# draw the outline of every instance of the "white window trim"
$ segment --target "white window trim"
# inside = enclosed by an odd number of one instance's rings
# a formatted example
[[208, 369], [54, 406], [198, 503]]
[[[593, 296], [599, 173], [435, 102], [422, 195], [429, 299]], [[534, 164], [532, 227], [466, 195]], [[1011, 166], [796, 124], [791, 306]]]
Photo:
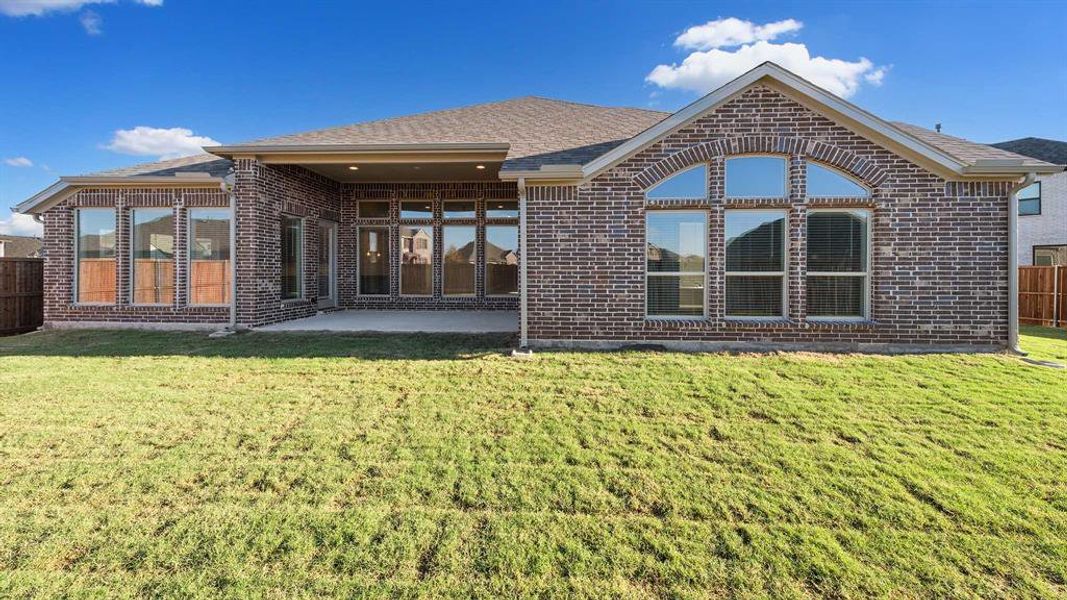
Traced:
[[[298, 295], [294, 297], [284, 297], [284, 288], [280, 289], [281, 303], [292, 303], [302, 301], [306, 299], [305, 280], [304, 282], [305, 271], [303, 262], [305, 257], [304, 246], [306, 242], [306, 218], [304, 217], [287, 213], [281, 213], [279, 220], [280, 227], [283, 219], [296, 219], [300, 224], [300, 239], [297, 248], [297, 255], [296, 259], [298, 270], [298, 284], [299, 288]], [[279, 243], [281, 240], [281, 230], [279, 230]]]
[[[644, 296], [644, 311], [646, 320], [659, 321], [706, 321], [708, 317], [708, 306], [707, 297], [709, 276], [708, 271], [709, 264], [708, 253], [708, 226], [710, 222], [707, 210], [679, 209], [650, 209], [645, 211], [645, 220], [643, 245], [644, 249], [644, 279], [645, 283]], [[691, 271], [685, 272], [649, 272], [648, 267], [648, 215], [657, 213], [671, 213], [698, 214], [702, 216], [704, 221], [703, 235], [704, 259], [705, 266], [702, 272]], [[648, 303], [649, 277], [668, 276], [693, 276], [700, 275], [703, 279], [702, 290], [702, 311], [700, 315], [659, 315], [650, 313]]]
[[[437, 260], [436, 243], [440, 228], [430, 223], [409, 224], [401, 223], [398, 227], [398, 232], [397, 239], [398, 247], [394, 248], [398, 254], [398, 292], [400, 297], [415, 298], [430, 298], [434, 297], [435, 280], [434, 268]], [[406, 227], [429, 227], [433, 233], [430, 241], [431, 259], [430, 267], [431, 279], [430, 294], [405, 294], [403, 291], [403, 249], [398, 246], [404, 240], [399, 229]]]
[[[755, 153], [751, 154], [741, 154], [724, 157], [723, 165], [723, 181], [722, 192], [724, 198], [733, 200], [756, 199], [768, 198], [777, 199], [788, 199], [790, 195], [790, 184], [789, 175], [790, 159], [789, 155], [769, 153]], [[728, 194], [728, 163], [732, 160], [745, 159], [748, 158], [774, 158], [782, 160], [784, 165], [783, 174], [783, 194], [779, 196], [766, 196], [762, 195], [742, 196], [732, 196]]]
[[[873, 215], [871, 210], [866, 208], [817, 208], [808, 210], [805, 220], [813, 214], [822, 213], [855, 213], [859, 212], [865, 214], [865, 270], [861, 272], [836, 272], [806, 271], [804, 280], [805, 292], [805, 304], [807, 300], [807, 281], [809, 277], [863, 277], [862, 304], [862, 315], [832, 315], [806, 316], [806, 321], [823, 322], [866, 322], [870, 320], [871, 288], [870, 273], [871, 275], [872, 243], [872, 225]], [[805, 222], [805, 231], [807, 231], [807, 222]]]
[[392, 271], [390, 254], [390, 264], [386, 265], [386, 272], [388, 279], [388, 291], [384, 294], [369, 294], [362, 291], [361, 279], [362, 275], [359, 263], [361, 254], [363, 250], [361, 246], [362, 232], [365, 229], [385, 230], [385, 241], [386, 247], [391, 248], [390, 253], [396, 249], [390, 245], [392, 242], [392, 227], [384, 223], [381, 225], [363, 225], [357, 227], [356, 240], [357, 251], [356, 268], [356, 287], [358, 296], [369, 298], [386, 298], [391, 297]]
[[[789, 309], [789, 285], [788, 276], [789, 254], [789, 223], [790, 211], [786, 209], [728, 209], [724, 211], [723, 226], [723, 248], [722, 255], [724, 276], [723, 281], [723, 312], [725, 320], [734, 321], [782, 321], [788, 319]], [[726, 266], [727, 257], [726, 252], [727, 239], [725, 234], [726, 220], [729, 214], [734, 213], [761, 213], [781, 215], [784, 219], [783, 243], [783, 271], [727, 271]], [[781, 292], [782, 315], [730, 315], [726, 304], [728, 281], [728, 277], [780, 277], [782, 281]]]
[[[441, 228], [442, 251], [441, 262], [442, 287], [441, 289], [442, 297], [447, 298], [472, 298], [477, 296], [477, 273], [481, 253], [478, 250], [477, 238], [478, 236], [478, 226], [465, 224], [443, 224]], [[474, 260], [473, 264], [475, 271], [474, 291], [468, 293], [446, 293], [444, 288], [445, 286], [447, 262], [444, 255], [446, 237], [446, 227], [457, 228], [469, 228], [473, 230], [474, 236], [473, 240], [474, 244]]]
[[[805, 194], [807, 198], [860, 198], [869, 199], [872, 194], [871, 190], [859, 180], [843, 170], [828, 164], [815, 160], [805, 159]], [[814, 194], [810, 194], [810, 185], [807, 184], [808, 178], [808, 169], [810, 165], [814, 165], [835, 173], [850, 181], [858, 186], [863, 190], [864, 194], [859, 196], [853, 195], [836, 195]]]
[[[512, 293], [498, 294], [492, 294], [488, 293], [489, 285], [488, 264], [487, 257], [482, 257], [484, 280], [483, 284], [486, 298], [514, 298], [519, 296], [519, 289]], [[498, 223], [487, 223], [484, 228], [484, 238], [487, 245], [489, 242], [489, 229], [493, 227], [507, 228], [514, 228], [516, 232], [516, 241], [520, 236], [518, 224]], [[519, 262], [516, 266], [520, 268], [522, 257], [520, 254]]]
[[[82, 213], [88, 211], [111, 211], [113, 215], [116, 236], [118, 232], [118, 210], [113, 207], [86, 207], [75, 209], [74, 214], [75, 221], [74, 226], [74, 252], [73, 295], [72, 304], [76, 306], [118, 306], [119, 290], [115, 290], [115, 302], [110, 303], [102, 302], [82, 302], [78, 301], [79, 293], [80, 255], [80, 230]], [[118, 285], [118, 268], [119, 248], [115, 248], [115, 276], [116, 288]]]
[[[644, 191], [644, 195], [646, 206], [649, 202], [658, 203], [681, 201], [691, 202], [698, 201], [705, 201], [710, 197], [709, 190], [710, 167], [708, 163], [700, 162], [677, 171], [659, 180], [650, 187]], [[648, 194], [657, 187], [671, 179], [698, 168], [705, 168], [704, 187], [704, 193], [700, 196], [677, 196], [650, 198]]]
[[195, 211], [201, 210], [210, 211], [225, 212], [229, 221], [230, 243], [229, 277], [231, 290], [230, 295], [234, 293], [233, 287], [235, 275], [235, 225], [233, 211], [230, 207], [198, 207], [187, 208], [186, 213], [186, 226], [185, 279], [184, 284], [186, 305], [194, 307], [230, 307], [233, 303], [192, 303], [191, 298], [191, 279], [192, 251], [195, 240], [192, 229]]
[[[139, 303], [135, 301], [136, 295], [135, 287], [136, 283], [136, 260], [134, 254], [134, 250], [136, 234], [136, 211], [170, 210], [174, 223], [175, 230], [173, 234], [175, 251], [177, 247], [177, 221], [176, 212], [173, 207], [131, 207], [129, 211], [130, 231], [128, 247], [129, 267], [128, 281], [129, 287], [129, 300], [131, 306], [171, 306], [175, 303]], [[177, 275], [177, 252], [172, 260], [174, 264], [174, 297], [176, 303], [178, 286]]]

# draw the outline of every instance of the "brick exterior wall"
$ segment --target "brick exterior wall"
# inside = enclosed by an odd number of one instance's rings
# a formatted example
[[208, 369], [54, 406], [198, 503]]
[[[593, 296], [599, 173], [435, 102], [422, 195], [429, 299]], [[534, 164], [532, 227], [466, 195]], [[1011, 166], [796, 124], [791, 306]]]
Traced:
[[[529, 187], [528, 192], [528, 335], [533, 344], [606, 345], [656, 341], [699, 347], [733, 346], [810, 347], [848, 349], [1000, 348], [1007, 344], [1007, 211], [1010, 182], [950, 183], [799, 104], [773, 89], [757, 85], [579, 187]], [[681, 203], [708, 211], [707, 319], [688, 320], [647, 319], [645, 315], [645, 190], [672, 173], [701, 162], [709, 165], [709, 201]], [[861, 207], [872, 210], [870, 321], [832, 322], [807, 320], [805, 312], [806, 214], [812, 207]], [[730, 208], [772, 208], [789, 210], [788, 318], [776, 321], [738, 321], [724, 319], [724, 211]], [[744, 154], [773, 154], [789, 158], [789, 197], [735, 200], [724, 198], [724, 158]], [[804, 163], [812, 159], [849, 173], [873, 191], [870, 198], [806, 198]]]

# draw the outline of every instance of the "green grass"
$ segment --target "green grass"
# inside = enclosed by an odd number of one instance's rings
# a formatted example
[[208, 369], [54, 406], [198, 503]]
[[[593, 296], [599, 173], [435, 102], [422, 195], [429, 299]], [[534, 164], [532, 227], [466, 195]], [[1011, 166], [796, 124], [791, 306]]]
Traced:
[[[484, 337], [275, 335], [254, 333], [213, 340], [197, 334], [130, 332], [46, 332], [0, 340], [0, 596], [129, 597], [507, 596], [648, 597], [1065, 597], [1067, 583], [1067, 371], [1027, 365], [1008, 355], [869, 356], [804, 354], [539, 353], [527, 361], [504, 356], [508, 340]], [[1043, 356], [1064, 358], [1064, 337], [1028, 328], [1024, 344]]]

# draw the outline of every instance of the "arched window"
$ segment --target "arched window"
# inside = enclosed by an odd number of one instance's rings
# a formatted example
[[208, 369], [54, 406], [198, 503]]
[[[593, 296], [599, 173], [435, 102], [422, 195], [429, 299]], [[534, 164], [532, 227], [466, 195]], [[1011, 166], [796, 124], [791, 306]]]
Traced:
[[726, 159], [725, 183], [726, 196], [730, 198], [781, 198], [786, 196], [787, 186], [787, 167], [785, 158], [774, 156], [744, 156]]
[[677, 173], [665, 179], [646, 191], [646, 199], [703, 199], [707, 197], [707, 166], [702, 164]]
[[811, 162], [807, 162], [807, 197], [869, 197], [869, 191], [858, 183], [837, 171]]

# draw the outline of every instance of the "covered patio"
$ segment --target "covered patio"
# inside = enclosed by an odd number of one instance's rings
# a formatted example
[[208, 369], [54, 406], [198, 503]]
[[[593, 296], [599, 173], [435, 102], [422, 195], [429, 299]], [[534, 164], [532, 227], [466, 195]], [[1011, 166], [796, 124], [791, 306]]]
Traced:
[[517, 333], [519, 329], [519, 312], [507, 310], [389, 310], [355, 309], [321, 313], [310, 317], [275, 323], [257, 328], [256, 331], [281, 332], [289, 331], [415, 333]]

